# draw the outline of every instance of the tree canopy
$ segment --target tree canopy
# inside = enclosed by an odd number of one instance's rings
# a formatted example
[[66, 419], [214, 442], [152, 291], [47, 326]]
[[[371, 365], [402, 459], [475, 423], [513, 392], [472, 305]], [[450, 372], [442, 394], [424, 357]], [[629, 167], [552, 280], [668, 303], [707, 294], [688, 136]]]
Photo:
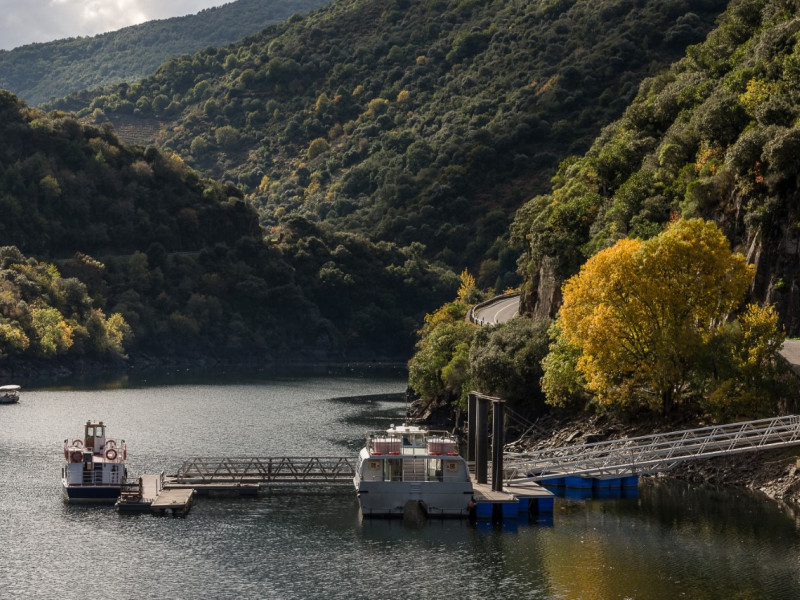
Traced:
[[262, 225], [276, 228], [285, 214], [331, 223], [337, 229], [407, 246], [416, 241], [425, 244], [425, 256], [458, 270], [469, 266], [481, 286], [500, 290], [518, 285], [517, 253], [504, 243], [512, 213], [527, 197], [543, 191], [560, 157], [583, 151], [604, 125], [620, 115], [642, 78], [681, 56], [687, 44], [703, 40], [726, 1], [664, 2], [660, 0], [455, 1], [339, 0], [305, 17], [297, 16], [228, 47], [207, 49], [168, 61], [157, 72], [138, 83], [83, 92], [51, 105], [99, 123], [109, 119], [127, 139], [168, 148], [208, 175], [237, 183], [259, 212]]
[[724, 363], [732, 367], [732, 356], [737, 356], [738, 368], [752, 360], [765, 370], [749, 382], [768, 377], [783, 338], [777, 327], [774, 310], [751, 305], [737, 322], [735, 333], [731, 326], [751, 284], [754, 270], [740, 254], [731, 252], [728, 240], [715, 224], [698, 218], [673, 222], [664, 232], [648, 240], [625, 239], [591, 257], [563, 287], [563, 302], [555, 325], [562, 343], [573, 349], [571, 354], [562, 348], [546, 363], [545, 388], [553, 404], [565, 401], [561, 367], [556, 359], [575, 360], [574, 374], [581, 376], [585, 389], [599, 405], [646, 405], [670, 414], [674, 404], [705, 400], [733, 370], [721, 368]]
[[605, 128], [585, 155], [563, 161], [552, 181], [552, 192], [532, 199], [517, 214], [513, 229], [516, 238], [525, 246], [523, 304], [529, 313], [554, 315], [558, 307], [559, 295], [547, 293], [578, 271], [582, 263], [598, 251], [625, 237], [646, 239], [658, 234], [675, 213], [685, 219], [700, 217], [717, 222], [734, 247], [745, 254], [756, 270], [750, 297], [761, 304], [774, 304], [789, 335], [800, 335], [800, 304], [795, 300], [800, 271], [795, 245], [800, 219], [797, 168], [798, 135], [797, 123], [800, 112], [800, 29], [797, 21], [798, 3], [793, 0], [731, 0], [718, 25], [703, 42], [689, 47], [685, 57], [663, 72], [643, 81], [635, 98], [620, 119]]
[[[235, 186], [207, 179], [185, 165], [176, 154], [121, 143], [110, 126], [87, 126], [59, 111], [48, 113], [29, 107], [8, 92], [0, 91], [0, 190], [0, 241], [17, 247], [21, 266], [8, 271], [9, 285], [25, 281], [16, 270], [31, 271], [28, 259], [54, 266], [74, 296], [80, 286], [95, 317], [77, 317], [50, 298], [62, 295], [60, 284], [22, 287], [43, 297], [24, 296], [26, 318], [16, 317], [18, 298], [14, 293], [0, 311], [0, 334], [10, 344], [7, 356], [109, 356], [100, 347], [122, 349], [132, 357], [196, 357], [329, 360], [346, 357], [403, 360], [413, 348], [413, 334], [426, 311], [452, 296], [459, 284], [456, 274], [424, 261], [420, 244], [404, 248], [389, 242], [374, 243], [356, 234], [335, 232], [330, 226], [298, 217], [284, 219], [267, 241], [254, 213]], [[114, 314], [119, 314], [133, 334], [119, 340]]]
[[152, 73], [166, 60], [207, 47], [228, 44], [258, 31], [271, 24], [282, 21], [294, 14], [318, 8], [328, 0], [238, 0], [218, 7], [206, 9], [194, 15], [151, 21], [95, 36], [72, 38], [22, 46], [9, 51], [0, 51], [0, 87], [13, 92], [32, 104], [38, 104], [82, 90], [138, 80]]

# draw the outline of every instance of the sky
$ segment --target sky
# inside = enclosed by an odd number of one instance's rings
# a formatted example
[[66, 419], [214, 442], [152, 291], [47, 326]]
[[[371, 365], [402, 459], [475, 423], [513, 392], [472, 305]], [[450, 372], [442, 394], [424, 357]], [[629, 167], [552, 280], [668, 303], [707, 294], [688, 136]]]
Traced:
[[9, 50], [19, 46], [36, 42], [45, 42], [63, 38], [94, 35], [155, 19], [160, 19], [196, 13], [203, 9], [228, 3], [233, 0], [0, 0], [0, 49]]

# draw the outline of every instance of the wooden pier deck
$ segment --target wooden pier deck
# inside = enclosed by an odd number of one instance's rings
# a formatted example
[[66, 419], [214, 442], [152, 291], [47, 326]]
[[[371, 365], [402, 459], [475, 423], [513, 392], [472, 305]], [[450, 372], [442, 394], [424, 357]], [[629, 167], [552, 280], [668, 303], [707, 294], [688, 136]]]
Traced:
[[484, 484], [473, 482], [474, 495], [476, 502], [502, 503], [509, 502], [516, 502], [521, 498], [534, 499], [555, 497], [553, 493], [544, 487], [539, 482], [531, 481], [517, 481], [505, 484], [502, 491], [493, 491], [490, 484]]
[[163, 489], [156, 499], [151, 503], [151, 513], [160, 515], [171, 514], [178, 516], [182, 516], [189, 512], [195, 491], [187, 488], [177, 489]]
[[143, 474], [136, 482], [132, 482], [125, 485], [115, 506], [119, 512], [150, 512], [157, 515], [172, 514], [176, 516], [185, 516], [190, 509], [195, 492], [191, 487], [170, 488], [163, 473], [159, 474]]
[[481, 484], [473, 482], [473, 497], [477, 503], [489, 503], [493, 504], [512, 503], [517, 502], [517, 498], [512, 494], [505, 491], [500, 492], [492, 490], [490, 484]]

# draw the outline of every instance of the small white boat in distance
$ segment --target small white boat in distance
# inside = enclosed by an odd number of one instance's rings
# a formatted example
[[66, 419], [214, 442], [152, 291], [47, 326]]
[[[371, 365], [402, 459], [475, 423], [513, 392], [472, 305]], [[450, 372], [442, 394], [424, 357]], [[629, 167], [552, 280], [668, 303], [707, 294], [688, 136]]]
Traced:
[[124, 464], [127, 457], [126, 445], [124, 439], [119, 443], [112, 439], [106, 439], [106, 428], [102, 421], [96, 423], [86, 421], [84, 439], [64, 440], [64, 455], [65, 463], [62, 469], [62, 485], [65, 499], [70, 502], [112, 502], [116, 501], [126, 480], [127, 472]]
[[18, 385], [5, 385], [0, 387], [0, 404], [10, 404], [19, 402], [19, 394], [21, 387]]
[[467, 463], [459, 454], [456, 439], [444, 431], [432, 431], [405, 424], [401, 426], [392, 425], [386, 430], [367, 433], [365, 446], [360, 452], [354, 480], [362, 516], [402, 516], [408, 502], [416, 503], [431, 517], [468, 517], [473, 490]]

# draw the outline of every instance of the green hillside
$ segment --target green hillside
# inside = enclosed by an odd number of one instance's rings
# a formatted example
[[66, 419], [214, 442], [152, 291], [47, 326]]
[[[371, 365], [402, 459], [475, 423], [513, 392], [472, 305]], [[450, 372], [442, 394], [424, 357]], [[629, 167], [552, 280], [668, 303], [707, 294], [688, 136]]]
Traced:
[[84, 126], [69, 114], [31, 109], [8, 92], [0, 92], [0, 253], [0, 358], [112, 356], [163, 357], [269, 360], [397, 359], [409, 355], [415, 328], [423, 313], [457, 288], [456, 276], [425, 264], [417, 247], [402, 248], [390, 243], [377, 244], [296, 218], [286, 222], [274, 240], [266, 243], [254, 210], [242, 201], [240, 190], [203, 177], [174, 155], [121, 143], [110, 126]]
[[219, 7], [204, 10], [195, 15], [154, 21], [91, 37], [75, 38], [22, 46], [10, 51], [0, 51], [0, 88], [10, 90], [33, 105], [77, 91], [104, 86], [114, 83], [135, 81], [152, 73], [167, 59], [207, 47], [228, 44], [256, 32], [270, 24], [282, 21], [293, 14], [312, 10], [324, 4], [326, 0], [238, 0]]
[[649, 238], [660, 232], [666, 223], [678, 216], [686, 218], [698, 216], [716, 221], [734, 245], [757, 269], [751, 297], [761, 303], [775, 304], [790, 335], [800, 334], [798, 239], [800, 235], [799, 175], [800, 171], [800, 24], [796, 3], [780, 0], [733, 0], [720, 25], [704, 43], [689, 48], [685, 58], [644, 84], [623, 117], [605, 129], [585, 156], [564, 162], [553, 180], [553, 192], [535, 198], [521, 210], [514, 225], [518, 238], [527, 240], [525, 305], [531, 314], [553, 314], [558, 305], [558, 294], [543, 295], [540, 290], [553, 290], [591, 255], [625, 237]]
[[138, 143], [155, 142], [174, 151], [199, 170], [237, 185], [258, 210], [262, 224], [278, 236], [284, 215], [299, 215], [377, 240], [425, 244], [427, 257], [454, 267], [468, 266], [478, 274], [479, 285], [501, 287], [516, 284], [516, 253], [504, 243], [513, 213], [527, 199], [543, 191], [560, 157], [585, 150], [603, 126], [619, 116], [635, 93], [641, 79], [683, 55], [687, 45], [703, 40], [726, 1], [602, 0], [474, 1], [341, 0], [306, 17], [296, 17], [232, 46], [171, 60], [142, 82], [99, 91], [80, 93], [51, 106], [78, 111], [80, 116], [101, 122], [107, 119]]

